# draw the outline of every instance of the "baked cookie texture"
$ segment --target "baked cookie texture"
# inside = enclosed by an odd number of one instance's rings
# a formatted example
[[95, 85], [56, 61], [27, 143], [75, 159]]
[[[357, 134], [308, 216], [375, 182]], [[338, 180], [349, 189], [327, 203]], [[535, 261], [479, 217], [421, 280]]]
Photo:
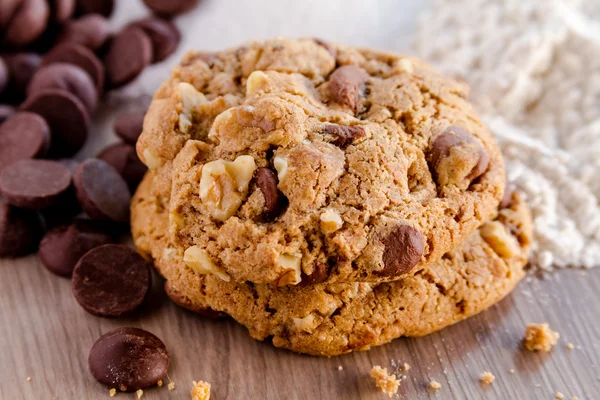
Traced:
[[141, 252], [154, 261], [159, 273], [166, 278], [165, 288], [169, 296], [179, 305], [206, 316], [218, 316], [222, 313], [228, 314], [247, 327], [252, 337], [259, 340], [271, 340], [275, 346], [301, 353], [325, 356], [331, 356], [381, 345], [401, 336], [422, 336], [457, 322], [489, 307], [509, 293], [524, 275], [523, 269], [528, 258], [532, 228], [529, 210], [517, 192], [513, 193], [491, 220], [485, 223], [459, 246], [415, 274], [393, 282], [383, 283], [356, 282], [350, 283], [327, 283], [277, 287], [267, 284], [228, 282], [213, 274], [198, 274], [183, 261], [183, 254], [175, 248], [167, 233], [169, 216], [168, 208], [160, 194], [160, 177], [155, 170], [146, 176], [133, 199], [132, 208], [132, 227], [135, 244]]
[[164, 231], [177, 252], [186, 252], [186, 259], [199, 273], [216, 275], [222, 280], [279, 286], [333, 282], [387, 282], [417, 273], [459, 244], [494, 215], [504, 192], [504, 165], [495, 141], [467, 101], [468, 87], [440, 75], [422, 61], [397, 54], [341, 46], [310, 39], [300, 40], [278, 39], [263, 42], [254, 42], [218, 53], [190, 52], [156, 93], [144, 122], [144, 129], [137, 146], [139, 156], [158, 178], [167, 220]]

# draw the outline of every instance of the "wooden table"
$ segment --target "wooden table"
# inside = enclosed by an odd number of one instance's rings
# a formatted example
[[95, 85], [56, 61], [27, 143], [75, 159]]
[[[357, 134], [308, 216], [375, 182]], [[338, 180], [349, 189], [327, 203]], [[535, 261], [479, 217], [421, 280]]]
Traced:
[[[600, 399], [600, 269], [588, 271], [568, 270], [547, 274], [543, 278], [530, 276], [520, 284], [515, 292], [499, 304], [477, 316], [437, 333], [418, 339], [398, 339], [391, 343], [371, 350], [327, 359], [294, 354], [251, 339], [244, 328], [229, 319], [217, 321], [203, 319], [173, 305], [163, 293], [161, 280], [157, 278], [151, 295], [142, 311], [129, 319], [112, 320], [94, 317], [79, 307], [71, 293], [70, 281], [53, 275], [40, 265], [35, 255], [21, 259], [0, 261], [3, 276], [0, 282], [0, 399], [108, 399], [108, 389], [94, 381], [86, 365], [89, 348], [100, 335], [116, 327], [133, 326], [147, 329], [161, 338], [169, 349], [172, 362], [167, 376], [177, 384], [172, 393], [165, 387], [146, 390], [142, 399], [188, 399], [192, 380], [204, 380], [212, 384], [214, 399], [386, 399], [375, 387], [368, 373], [374, 364], [393, 370], [393, 364], [409, 363], [411, 367], [401, 385], [398, 397], [409, 399], [553, 399], [558, 390], [568, 399]], [[533, 353], [523, 349], [521, 342], [526, 324], [532, 322], [548, 322], [562, 336], [552, 353]], [[497, 377], [491, 385], [480, 384], [479, 375], [487, 369]], [[439, 381], [443, 387], [436, 392], [426, 387], [431, 380]], [[135, 394], [118, 394], [117, 398], [135, 398]], [[568, 342], [576, 346], [572, 351], [567, 348]]]

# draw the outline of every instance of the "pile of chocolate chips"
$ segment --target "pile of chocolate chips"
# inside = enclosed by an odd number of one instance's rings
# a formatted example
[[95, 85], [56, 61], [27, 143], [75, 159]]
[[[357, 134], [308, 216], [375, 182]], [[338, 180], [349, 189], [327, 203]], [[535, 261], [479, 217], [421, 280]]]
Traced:
[[[113, 129], [123, 142], [109, 146], [94, 158], [80, 162], [70, 159], [85, 145], [91, 120], [105, 92], [121, 87], [133, 81], [148, 65], [163, 61], [175, 51], [181, 39], [179, 30], [169, 19], [193, 8], [199, 0], [143, 0], [153, 15], [130, 23], [119, 32], [111, 32], [108, 21], [115, 6], [115, 0], [0, 0], [0, 257], [20, 257], [37, 251], [41, 262], [51, 272], [71, 279], [75, 299], [87, 311], [100, 317], [118, 317], [129, 314], [141, 306], [151, 287], [150, 265], [133, 248], [116, 243], [128, 229], [130, 197], [147, 169], [137, 156], [134, 146], [141, 132], [145, 110], [118, 115]], [[103, 335], [92, 348], [89, 358], [90, 369], [96, 379], [110, 387], [125, 391], [133, 391], [153, 386], [166, 374], [169, 356], [164, 344], [152, 334], [136, 328], [121, 328]]]

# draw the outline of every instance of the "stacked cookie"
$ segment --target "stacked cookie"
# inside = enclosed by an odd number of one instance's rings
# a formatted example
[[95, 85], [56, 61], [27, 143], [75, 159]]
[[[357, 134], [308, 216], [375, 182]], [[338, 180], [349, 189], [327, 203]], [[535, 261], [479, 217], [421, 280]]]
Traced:
[[253, 43], [219, 53], [189, 53], [155, 95], [144, 122], [144, 130], [137, 144], [138, 155], [150, 169], [132, 202], [132, 228], [136, 247], [154, 261], [158, 270], [166, 279], [166, 291], [176, 303], [208, 317], [228, 314], [247, 327], [254, 339], [270, 338], [275, 346], [315, 355], [335, 355], [382, 344], [400, 336], [425, 335], [481, 311], [505, 296], [521, 278], [528, 255], [531, 226], [527, 207], [517, 193], [506, 193], [503, 160], [494, 140], [467, 103], [467, 86], [439, 75], [422, 61], [396, 54], [339, 46], [316, 40], [276, 40]]

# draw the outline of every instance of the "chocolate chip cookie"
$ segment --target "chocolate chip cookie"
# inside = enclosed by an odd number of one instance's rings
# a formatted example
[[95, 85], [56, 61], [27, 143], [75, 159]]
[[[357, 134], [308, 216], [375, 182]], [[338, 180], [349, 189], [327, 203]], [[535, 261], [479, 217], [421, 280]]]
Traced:
[[185, 252], [185, 260], [199, 273], [216, 275], [225, 281], [248, 282], [280, 286], [322, 282], [386, 282], [414, 274], [462, 242], [495, 213], [503, 194], [505, 177], [502, 159], [495, 141], [467, 102], [468, 87], [442, 76], [421, 61], [401, 55], [329, 44], [311, 39], [299, 40], [278, 39], [252, 43], [216, 54], [190, 52], [156, 94], [146, 116], [137, 148], [140, 160], [166, 178], [169, 215], [169, 236], [174, 246]]
[[268, 285], [228, 282], [215, 275], [198, 274], [193, 267], [186, 265], [184, 252], [176, 250], [166, 234], [168, 227], [168, 211], [156, 189], [156, 173], [146, 176], [133, 200], [132, 213], [132, 226], [135, 243], [139, 250], [153, 260], [160, 273], [167, 279], [165, 287], [169, 296], [180, 305], [206, 316], [217, 316], [221, 313], [227, 313], [248, 328], [252, 337], [261, 340], [270, 339], [275, 346], [303, 353], [330, 356], [383, 344], [401, 336], [422, 336], [464, 319], [489, 307], [509, 293], [524, 275], [523, 269], [528, 259], [532, 228], [529, 211], [518, 193], [513, 193], [505, 208], [497, 210], [494, 218], [486, 222], [460, 245], [413, 275], [393, 282], [383, 283], [339, 283], [287, 286], [278, 288]]

